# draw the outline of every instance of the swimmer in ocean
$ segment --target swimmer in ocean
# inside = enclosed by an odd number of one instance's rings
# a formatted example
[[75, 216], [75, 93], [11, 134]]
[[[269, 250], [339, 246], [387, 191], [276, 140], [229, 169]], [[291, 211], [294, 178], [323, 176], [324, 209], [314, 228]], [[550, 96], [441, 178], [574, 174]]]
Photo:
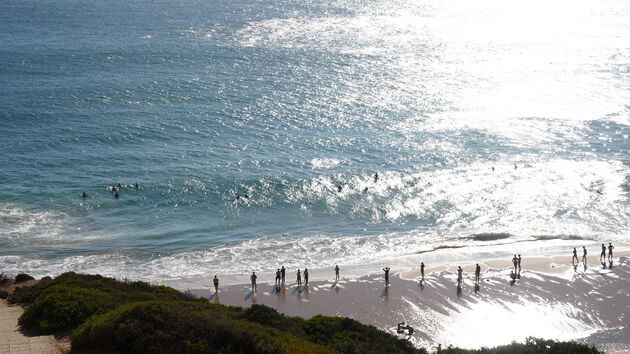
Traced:
[[114, 195], [115, 199], [119, 199], [119, 193], [117, 192], [116, 191]]
[[89, 197], [89, 195], [85, 192], [83, 192], [81, 196], [83, 197], [81, 198], [85, 198], [84, 199]]

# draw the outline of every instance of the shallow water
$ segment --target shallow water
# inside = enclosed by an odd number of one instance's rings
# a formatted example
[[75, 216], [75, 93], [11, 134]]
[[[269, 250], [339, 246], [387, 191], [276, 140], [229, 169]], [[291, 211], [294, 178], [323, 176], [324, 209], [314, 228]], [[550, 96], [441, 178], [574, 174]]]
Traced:
[[[624, 242], [630, 231], [630, 6], [624, 1], [568, 1], [513, 3], [501, 1], [352, 1], [348, 2], [228, 1], [15, 1], [0, 3], [0, 258], [0, 270], [45, 275], [73, 270], [160, 281], [218, 273], [235, 275], [274, 269], [279, 264], [320, 268], [338, 264], [354, 265], [445, 247], [536, 239], [579, 239]], [[124, 185], [117, 201], [107, 188], [118, 182]], [[507, 233], [507, 237], [470, 238], [482, 233]], [[249, 196], [233, 203], [237, 194]]]

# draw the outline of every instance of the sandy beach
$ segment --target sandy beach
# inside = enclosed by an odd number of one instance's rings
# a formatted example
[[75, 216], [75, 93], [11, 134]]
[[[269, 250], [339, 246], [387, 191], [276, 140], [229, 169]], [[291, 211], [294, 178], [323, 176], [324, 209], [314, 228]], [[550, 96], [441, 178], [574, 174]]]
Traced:
[[[276, 288], [273, 282], [258, 282], [258, 292], [252, 292], [250, 284], [236, 284], [221, 286], [218, 295], [210, 288], [190, 290], [197, 295], [208, 298], [211, 302], [245, 307], [255, 303], [270, 306], [285, 314], [308, 318], [319, 314], [331, 316], [346, 316], [395, 334], [395, 324], [404, 321], [416, 330], [413, 336], [405, 336], [417, 346], [434, 349], [438, 344], [472, 348], [505, 344], [532, 336], [564, 340], [572, 339], [595, 345], [601, 350], [609, 352], [630, 350], [630, 295], [630, 249], [617, 248], [612, 264], [599, 262], [599, 254], [589, 254], [587, 265], [571, 265], [571, 256], [553, 254], [523, 258], [523, 268], [520, 274], [511, 275], [512, 267], [510, 258], [490, 258], [479, 261], [482, 271], [479, 284], [474, 281], [475, 263], [426, 265], [424, 281], [420, 281], [420, 269], [400, 267], [392, 270], [389, 287], [385, 286], [382, 272], [361, 276], [344, 277], [336, 283], [332, 271], [330, 279], [319, 277], [309, 282], [308, 287], [298, 288], [295, 282], [295, 270], [287, 270], [287, 284]], [[458, 288], [456, 269], [459, 264], [464, 269], [463, 284]]]

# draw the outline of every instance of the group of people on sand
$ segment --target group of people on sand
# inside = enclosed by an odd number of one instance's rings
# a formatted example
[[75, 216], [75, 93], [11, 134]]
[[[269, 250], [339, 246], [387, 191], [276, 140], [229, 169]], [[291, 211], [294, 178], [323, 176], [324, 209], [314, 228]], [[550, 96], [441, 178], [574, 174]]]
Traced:
[[[600, 262], [604, 263], [607, 260], [611, 262], [613, 258], [613, 252], [614, 246], [610, 242], [607, 248], [603, 242], [601, 246]], [[573, 249], [572, 264], [576, 265], [582, 262], [586, 268], [587, 260], [587, 250], [585, 246], [583, 246], [583, 253], [581, 261], [578, 259], [577, 250], [576, 248]], [[606, 257], [606, 251], [608, 248], [608, 257]]]
[[[114, 193], [113, 195], [115, 199], [119, 199], [120, 197], [119, 191], [123, 191], [121, 190], [127, 188], [127, 186], [123, 186], [121, 183], [117, 183], [117, 185], [114, 185], [107, 188], [109, 190]], [[82, 198], [85, 199], [89, 197], [88, 193], [84, 191], [81, 195]], [[135, 184], [130, 187], [134, 189], [139, 189], [139, 187], [138, 183], [135, 183]]]
[[[520, 278], [520, 273], [522, 269], [521, 263], [522, 259], [521, 254], [515, 255], [512, 257], [513, 270], [511, 270], [512, 286], [515, 282], [516, 278]], [[305, 268], [303, 272], [297, 268], [296, 277], [296, 284], [299, 288], [308, 286], [309, 274], [308, 269]], [[285, 285], [286, 273], [286, 268], [284, 266], [278, 268], [275, 274], [275, 286], [278, 288]], [[606, 251], [608, 248], [608, 260], [612, 262], [614, 246], [610, 242], [607, 248], [603, 243], [600, 258], [602, 262], [606, 260]], [[477, 263], [475, 267], [475, 287], [477, 292], [481, 274], [481, 266]], [[386, 267], [382, 269], [384, 273], [384, 278], [386, 287], [390, 287], [390, 267]], [[457, 283], [459, 289], [463, 282], [463, 268], [458, 265], [457, 272]], [[253, 271], [250, 277], [253, 292], [257, 290], [257, 275]], [[424, 281], [425, 275], [425, 265], [422, 261], [420, 266], [421, 278], [421, 285]], [[340, 269], [337, 264], [334, 269], [335, 275], [335, 282], [340, 281]], [[579, 262], [576, 247], [573, 250], [573, 264]], [[583, 253], [582, 262], [586, 265], [587, 250], [583, 246]], [[218, 279], [216, 274], [213, 281], [214, 283], [215, 291], [218, 292]], [[404, 322], [399, 324], [399, 327], [404, 324]], [[411, 328], [410, 332], [414, 332]]]

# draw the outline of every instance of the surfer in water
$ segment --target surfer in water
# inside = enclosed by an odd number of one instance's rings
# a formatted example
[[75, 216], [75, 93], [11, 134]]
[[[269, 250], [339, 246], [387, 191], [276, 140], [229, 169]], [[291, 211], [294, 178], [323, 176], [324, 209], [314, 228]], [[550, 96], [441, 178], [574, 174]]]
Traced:
[[120, 196], [118, 192], [115, 192], [114, 197], [115, 199], [119, 199]]
[[342, 186], [341, 185], [337, 185], [337, 190], [340, 194], [342, 191]]
[[83, 199], [84, 197], [84, 199], [89, 197], [89, 195], [85, 192], [83, 192], [81, 196]]
[[374, 176], [374, 182], [376, 183], [378, 181], [379, 177], [378, 172], [376, 172]]

